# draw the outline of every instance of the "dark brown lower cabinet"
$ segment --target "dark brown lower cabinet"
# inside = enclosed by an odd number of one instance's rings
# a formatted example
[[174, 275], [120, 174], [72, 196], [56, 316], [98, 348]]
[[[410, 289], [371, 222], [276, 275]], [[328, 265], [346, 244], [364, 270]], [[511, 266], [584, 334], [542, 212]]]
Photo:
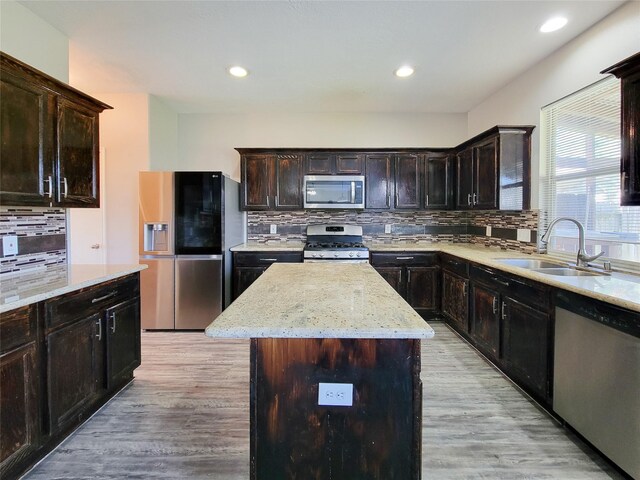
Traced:
[[453, 323], [456, 329], [466, 334], [469, 332], [469, 323], [468, 319], [469, 305], [468, 297], [469, 285], [469, 280], [461, 277], [447, 270], [443, 270], [442, 275], [442, 313], [449, 321]]
[[11, 476], [12, 468], [31, 455], [36, 448], [39, 437], [39, 410], [37, 402], [38, 380], [35, 363], [36, 355], [35, 341], [0, 355], [0, 478], [7, 478]]
[[479, 348], [495, 360], [499, 359], [500, 353], [500, 293], [484, 286], [472, 283], [471, 290], [472, 312], [470, 326], [470, 333], [476, 342]]
[[139, 274], [136, 273], [10, 311], [0, 315], [0, 473], [0, 478], [8, 480], [17, 478], [51, 450], [133, 378], [133, 371], [140, 363], [140, 323]]
[[428, 319], [437, 317], [440, 312], [440, 269], [437, 254], [408, 252], [394, 253], [381, 253], [373, 252], [371, 256], [371, 264], [386, 281], [424, 318]]
[[106, 371], [107, 389], [110, 389], [130, 377], [132, 371], [141, 364], [140, 311], [140, 299], [134, 298], [107, 309], [106, 314]]
[[244, 292], [268, 267], [274, 263], [301, 263], [303, 260], [303, 252], [297, 252], [271, 251], [257, 252], [233, 252], [233, 276], [232, 289], [233, 293], [232, 298], [234, 300]]
[[47, 385], [50, 434], [54, 434], [76, 421], [76, 416], [95, 402], [98, 391], [99, 367], [103, 364], [98, 357], [98, 333], [101, 314], [97, 313], [60, 329], [46, 336], [47, 366]]
[[551, 393], [551, 372], [552, 330], [552, 320], [549, 314], [535, 309], [509, 297], [505, 297], [502, 302], [503, 340], [502, 344], [504, 365], [508, 374], [514, 377], [540, 398], [550, 402]]

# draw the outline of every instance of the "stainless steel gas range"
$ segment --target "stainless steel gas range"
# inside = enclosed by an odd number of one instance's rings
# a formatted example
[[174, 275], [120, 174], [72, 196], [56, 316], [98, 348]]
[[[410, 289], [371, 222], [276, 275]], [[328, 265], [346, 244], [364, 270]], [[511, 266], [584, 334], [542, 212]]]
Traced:
[[363, 244], [362, 231], [362, 227], [350, 225], [312, 225], [307, 227], [307, 240], [304, 250], [304, 262], [326, 262], [357, 263], [369, 263], [369, 249]]

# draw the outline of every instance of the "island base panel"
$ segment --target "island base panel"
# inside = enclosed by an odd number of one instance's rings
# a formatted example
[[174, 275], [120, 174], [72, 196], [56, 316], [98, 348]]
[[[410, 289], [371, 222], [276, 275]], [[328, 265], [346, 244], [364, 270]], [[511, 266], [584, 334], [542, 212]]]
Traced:
[[[251, 480], [304, 479], [403, 479], [421, 479], [421, 464], [422, 386], [420, 378], [420, 339], [337, 339], [261, 338], [252, 340], [251, 357]], [[353, 402], [351, 406], [318, 406], [318, 384], [322, 383], [353, 383]]]

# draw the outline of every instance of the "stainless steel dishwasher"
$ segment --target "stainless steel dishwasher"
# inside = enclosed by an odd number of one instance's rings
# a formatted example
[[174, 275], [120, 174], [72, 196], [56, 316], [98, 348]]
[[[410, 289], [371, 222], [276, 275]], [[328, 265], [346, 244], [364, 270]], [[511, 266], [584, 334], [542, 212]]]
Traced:
[[575, 295], [563, 292], [557, 294], [555, 328], [553, 409], [559, 416], [622, 469], [634, 478], [640, 479], [640, 314]]

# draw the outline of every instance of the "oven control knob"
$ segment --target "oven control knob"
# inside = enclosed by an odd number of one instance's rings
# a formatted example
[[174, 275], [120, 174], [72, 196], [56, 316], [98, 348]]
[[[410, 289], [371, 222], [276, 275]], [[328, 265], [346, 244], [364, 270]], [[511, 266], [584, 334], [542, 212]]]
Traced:
[[336, 251], [336, 253], [334, 253], [334, 257], [337, 258], [339, 257], [339, 255]]
[[322, 258], [326, 255], [324, 253], [320, 253], [319, 256], [321, 258]]
[[356, 252], [356, 256], [359, 257], [361, 256], [361, 253], [360, 252]]
[[352, 253], [351, 251], [349, 254], [349, 257], [353, 257], [354, 255], [353, 251]]

